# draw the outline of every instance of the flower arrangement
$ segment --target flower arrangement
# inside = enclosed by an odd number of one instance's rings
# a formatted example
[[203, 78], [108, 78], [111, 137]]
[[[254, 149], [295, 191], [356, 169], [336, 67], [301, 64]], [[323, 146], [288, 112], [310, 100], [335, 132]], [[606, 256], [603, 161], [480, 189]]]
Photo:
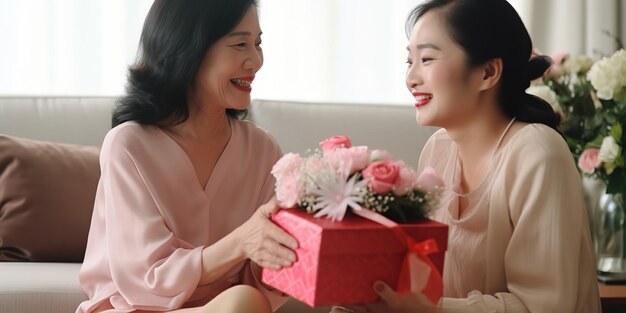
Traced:
[[415, 170], [406, 165], [402, 161], [394, 160], [390, 153], [382, 150], [371, 150], [364, 146], [352, 147], [350, 138], [345, 136], [335, 136], [320, 142], [321, 151], [318, 149], [311, 155], [306, 158], [292, 152], [285, 155], [273, 166], [272, 173], [276, 179], [276, 195], [280, 206], [286, 208], [300, 207], [318, 217], [326, 216], [334, 221], [341, 221], [349, 208], [359, 211], [367, 208], [399, 223], [425, 217], [436, 204], [437, 195], [443, 186], [443, 181], [432, 168], [428, 168], [418, 175]]
[[549, 102], [565, 117], [559, 128], [564, 136], [581, 172], [586, 175], [598, 178], [606, 184], [606, 193], [626, 193], [626, 166], [623, 152], [626, 142], [623, 133], [623, 127], [626, 123], [626, 50], [620, 49], [612, 55], [595, 62], [590, 57], [584, 56], [570, 58], [559, 56], [553, 58], [554, 64], [540, 81], [533, 83], [527, 92], [538, 96]]

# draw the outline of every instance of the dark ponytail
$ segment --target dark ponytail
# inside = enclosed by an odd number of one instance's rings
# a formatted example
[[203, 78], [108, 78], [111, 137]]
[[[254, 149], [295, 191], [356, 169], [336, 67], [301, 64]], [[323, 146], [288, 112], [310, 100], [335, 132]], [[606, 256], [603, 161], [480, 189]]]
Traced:
[[[161, 126], [168, 126], [184, 122], [189, 116], [187, 93], [188, 89], [193, 83], [207, 50], [219, 39], [234, 29], [251, 6], [256, 6], [256, 0], [155, 0], [145, 20], [141, 36], [137, 63], [129, 68], [126, 94], [119, 99], [112, 115], [112, 127], [127, 121], [135, 121], [142, 124], [157, 124]], [[226, 114], [235, 117], [245, 116], [245, 110], [226, 109]]]
[[530, 86], [530, 81], [540, 77], [549, 67], [552, 61], [547, 57], [542, 56], [531, 59], [532, 43], [529, 35], [521, 19], [513, 7], [505, 0], [427, 0], [411, 11], [406, 24], [407, 36], [417, 21], [425, 14], [433, 9], [442, 10], [447, 22], [452, 37], [468, 56], [468, 65], [472, 67], [479, 66], [492, 59], [501, 58], [503, 63], [503, 69], [500, 86], [498, 93], [498, 101], [502, 112], [510, 118], [515, 117], [519, 120], [530, 123], [541, 123], [556, 129], [560, 123], [562, 117], [552, 109], [549, 103], [538, 97], [527, 94], [525, 90]]
[[[551, 127], [560, 132], [557, 128], [560, 124], [562, 119], [561, 115], [555, 112], [551, 105], [541, 98], [531, 94], [524, 92], [519, 100], [512, 99], [508, 100], [512, 103], [519, 103], [519, 105], [514, 106], [500, 105], [508, 116], [517, 116], [518, 120], [531, 123], [541, 123]], [[552, 60], [546, 56], [535, 56], [528, 63], [527, 80], [531, 81], [541, 77], [548, 69], [552, 65]], [[506, 111], [508, 108], [510, 111]], [[528, 84], [525, 89], [529, 86]]]

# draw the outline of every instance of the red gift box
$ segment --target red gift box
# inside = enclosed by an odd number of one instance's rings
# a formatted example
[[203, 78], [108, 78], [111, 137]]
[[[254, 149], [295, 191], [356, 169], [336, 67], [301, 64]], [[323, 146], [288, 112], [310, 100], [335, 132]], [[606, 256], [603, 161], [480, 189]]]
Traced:
[[[344, 305], [377, 301], [378, 297], [372, 289], [373, 283], [378, 280], [383, 281], [394, 289], [397, 284], [407, 250], [406, 244], [399, 239], [390, 228], [352, 214], [347, 214], [342, 222], [334, 222], [326, 218], [316, 218], [302, 210], [281, 210], [272, 216], [273, 221], [298, 240], [299, 247], [296, 251], [297, 260], [292, 267], [279, 270], [264, 269], [262, 276], [263, 282], [311, 306]], [[406, 234], [418, 243], [430, 239], [436, 240], [438, 252], [427, 255], [442, 275], [443, 271], [444, 255], [447, 247], [448, 229], [447, 225], [425, 219], [415, 223], [400, 225]]]

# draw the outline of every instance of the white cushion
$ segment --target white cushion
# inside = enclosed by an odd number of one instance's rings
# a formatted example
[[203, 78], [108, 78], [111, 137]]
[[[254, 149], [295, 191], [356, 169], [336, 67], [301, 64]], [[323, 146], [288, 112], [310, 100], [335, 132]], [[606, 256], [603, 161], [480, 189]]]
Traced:
[[70, 313], [75, 311], [78, 306], [86, 297], [79, 285], [78, 274], [81, 263], [39, 263], [17, 262], [0, 262], [0, 312], [13, 313]]

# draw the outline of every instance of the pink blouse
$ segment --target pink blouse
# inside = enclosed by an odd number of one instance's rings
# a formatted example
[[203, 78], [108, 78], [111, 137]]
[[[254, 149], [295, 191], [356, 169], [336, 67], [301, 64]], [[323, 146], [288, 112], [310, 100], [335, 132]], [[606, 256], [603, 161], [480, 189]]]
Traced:
[[202, 270], [201, 255], [203, 248], [211, 245], [245, 222], [257, 208], [272, 197], [274, 190], [274, 179], [270, 173], [272, 165], [281, 157], [280, 148], [272, 137], [252, 123], [231, 118], [231, 137], [216, 165], [204, 189], [199, 184], [192, 163], [179, 145], [158, 127], [141, 125], [134, 122], [127, 122], [112, 129], [105, 137], [100, 156], [101, 176], [98, 186], [85, 258], [79, 276], [80, 282], [89, 299], [80, 305], [76, 312], [90, 312], [107, 299], [115, 309], [107, 312], [129, 312], [139, 309], [144, 310], [165, 311], [185, 307], [202, 305], [226, 289], [237, 284], [253, 285], [266, 294], [275, 310], [287, 300], [263, 288], [259, 280], [260, 268], [248, 261], [239, 264], [210, 285], [198, 286]]
[[[461, 170], [456, 144], [443, 129], [434, 134], [425, 146], [420, 159], [420, 169], [430, 165], [443, 177], [447, 187], [442, 197], [441, 206], [433, 215], [434, 219], [449, 225], [449, 244], [445, 262], [443, 312], [516, 312], [551, 313], [555, 312], [586, 313], [600, 313], [600, 306], [593, 249], [580, 179], [572, 157], [564, 140], [557, 132], [542, 124], [529, 124], [520, 129], [495, 155], [490, 170], [479, 187], [467, 194], [459, 195]], [[469, 204], [467, 210], [459, 215], [459, 199], [466, 196]]]

